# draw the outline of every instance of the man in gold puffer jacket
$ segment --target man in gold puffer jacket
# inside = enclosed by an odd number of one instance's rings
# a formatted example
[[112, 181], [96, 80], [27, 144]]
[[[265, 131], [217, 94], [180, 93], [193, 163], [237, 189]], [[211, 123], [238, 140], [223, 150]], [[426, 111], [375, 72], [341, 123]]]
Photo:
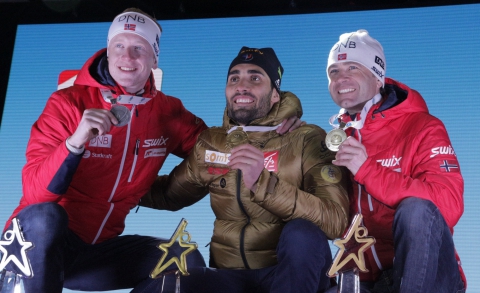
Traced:
[[272, 48], [256, 49], [243, 47], [229, 68], [226, 90], [227, 106], [222, 127], [213, 127], [201, 133], [192, 154], [170, 173], [167, 184], [161, 176], [148, 194], [142, 198], [140, 205], [160, 209], [177, 210], [195, 203], [210, 193], [211, 206], [216, 216], [210, 247], [210, 269], [189, 271], [191, 275], [182, 279], [181, 289], [186, 292], [321, 292], [329, 287], [329, 281], [325, 273], [331, 262], [331, 254], [327, 240], [341, 236], [347, 226], [348, 216], [347, 177], [344, 170], [331, 164], [334, 155], [324, 146], [325, 131], [314, 125], [304, 125], [284, 135], [279, 135], [275, 130], [284, 119], [293, 116], [301, 117], [302, 111], [299, 99], [292, 93], [279, 91], [283, 70]]

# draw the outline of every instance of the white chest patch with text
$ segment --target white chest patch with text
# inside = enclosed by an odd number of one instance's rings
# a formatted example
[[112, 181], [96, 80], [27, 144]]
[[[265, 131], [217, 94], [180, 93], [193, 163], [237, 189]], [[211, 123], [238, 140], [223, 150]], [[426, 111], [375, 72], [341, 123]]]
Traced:
[[[205, 162], [208, 163], [227, 165], [229, 161], [230, 153], [224, 153], [210, 150], [206, 150], [205, 155]], [[278, 172], [278, 165], [279, 151], [273, 151], [269, 152], [264, 152], [264, 167], [269, 171], [274, 172]]]

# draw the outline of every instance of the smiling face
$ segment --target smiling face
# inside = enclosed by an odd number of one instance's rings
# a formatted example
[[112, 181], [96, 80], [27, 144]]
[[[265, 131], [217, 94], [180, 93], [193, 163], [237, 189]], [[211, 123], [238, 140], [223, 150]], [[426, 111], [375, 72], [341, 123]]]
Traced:
[[329, 87], [329, 91], [334, 102], [339, 106], [346, 109], [351, 114], [357, 113], [361, 111], [368, 100], [372, 99], [379, 91], [382, 86], [382, 84], [367, 68], [360, 64], [355, 62], [343, 62], [332, 64], [328, 69]]
[[135, 34], [129, 33], [122, 33], [115, 36], [108, 44], [108, 63], [109, 71], [111, 75], [119, 85], [120, 85], [129, 93], [134, 94], [143, 88], [150, 75], [152, 69], [157, 68], [157, 62], [152, 48], [148, 42], [143, 38]]
[[264, 117], [268, 114], [274, 104], [280, 100], [279, 93], [274, 89], [268, 76], [262, 68], [256, 65], [250, 64], [239, 64], [231, 68], [229, 74], [225, 91], [227, 102], [228, 116], [236, 121], [241, 125], [247, 125], [252, 121], [259, 118]]

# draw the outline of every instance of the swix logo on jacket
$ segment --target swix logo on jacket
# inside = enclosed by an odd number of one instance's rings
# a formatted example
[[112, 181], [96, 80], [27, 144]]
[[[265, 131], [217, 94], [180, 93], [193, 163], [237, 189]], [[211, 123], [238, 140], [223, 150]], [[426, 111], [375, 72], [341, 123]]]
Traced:
[[152, 139], [146, 139], [144, 142], [143, 148], [144, 147], [148, 147], [159, 146], [166, 145], [166, 143], [169, 138], [164, 138], [162, 135], [160, 138]]
[[432, 158], [440, 154], [455, 155], [456, 157], [456, 154], [450, 144], [449, 146], [445, 146], [437, 147], [431, 149], [432, 153], [430, 156]]
[[400, 166], [400, 159], [401, 161], [402, 157], [397, 158], [394, 154], [391, 158], [384, 159], [380, 159], [376, 161], [381, 164], [381, 166], [389, 168], [389, 167]]

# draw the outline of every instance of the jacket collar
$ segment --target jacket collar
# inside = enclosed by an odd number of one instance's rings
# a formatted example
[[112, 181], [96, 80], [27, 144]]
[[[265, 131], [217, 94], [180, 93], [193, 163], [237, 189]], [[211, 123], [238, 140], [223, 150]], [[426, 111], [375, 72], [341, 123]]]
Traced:
[[[293, 116], [301, 117], [303, 113], [302, 107], [300, 101], [296, 95], [290, 92], [281, 92], [280, 97], [280, 101], [274, 104], [270, 112], [266, 116], [252, 121], [248, 126], [275, 126], [281, 123], [284, 119], [289, 118]], [[228, 118], [227, 107], [224, 111], [223, 122], [223, 127], [229, 129], [235, 126], [240, 125], [238, 123], [229, 117]]]

